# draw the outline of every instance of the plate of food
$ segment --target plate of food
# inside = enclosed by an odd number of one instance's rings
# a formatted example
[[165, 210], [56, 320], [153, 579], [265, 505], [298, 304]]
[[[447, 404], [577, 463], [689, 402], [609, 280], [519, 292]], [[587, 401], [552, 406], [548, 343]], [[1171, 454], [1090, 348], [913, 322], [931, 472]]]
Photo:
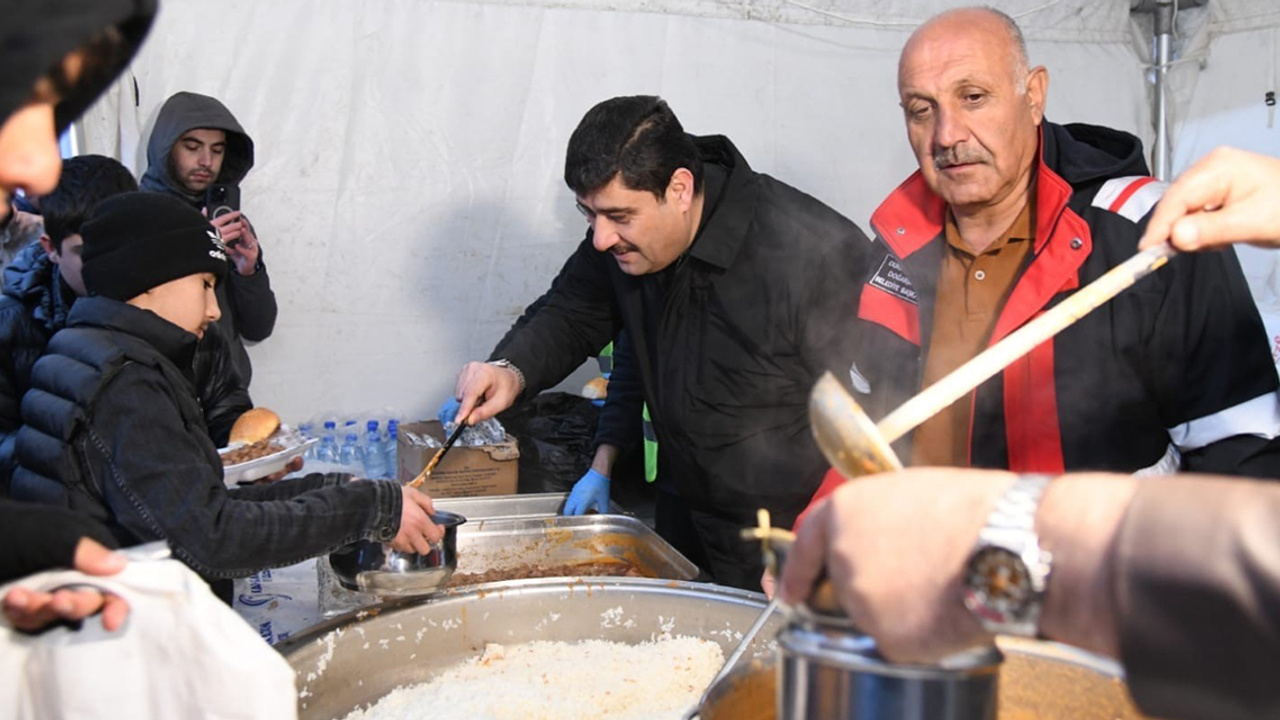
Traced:
[[268, 408], [253, 408], [239, 417], [231, 430], [228, 446], [218, 450], [224, 467], [224, 483], [232, 489], [241, 483], [252, 482], [284, 470], [290, 461], [303, 455], [317, 439], [307, 439], [293, 429], [281, 424], [279, 417]]

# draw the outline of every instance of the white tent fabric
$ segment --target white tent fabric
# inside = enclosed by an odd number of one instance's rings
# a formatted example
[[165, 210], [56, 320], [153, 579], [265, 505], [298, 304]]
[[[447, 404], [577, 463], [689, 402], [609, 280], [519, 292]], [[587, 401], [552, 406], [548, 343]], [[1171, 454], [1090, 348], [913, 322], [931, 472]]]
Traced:
[[[428, 416], [452, 389], [454, 374], [465, 360], [484, 357], [524, 306], [541, 294], [585, 230], [561, 177], [565, 141], [583, 113], [594, 103], [619, 93], [664, 95], [691, 133], [729, 135], [754, 166], [814, 195], [864, 226], [877, 203], [914, 169], [895, 95], [897, 54], [912, 27], [951, 3], [940, 0], [766, 0], [730, 3], [705, 0], [511, 0], [485, 3], [408, 0], [166, 1], [150, 39], [125, 78], [85, 119], [86, 151], [116, 155], [141, 173], [146, 132], [160, 104], [172, 93], [188, 89], [222, 98], [256, 141], [259, 161], [242, 188], [243, 206], [259, 229], [281, 310], [275, 335], [252, 348], [255, 400], [294, 420], [325, 410], [353, 411], [391, 405], [407, 416]], [[1023, 24], [1033, 61], [1051, 69], [1049, 118], [1058, 122], [1090, 122], [1124, 129], [1152, 140], [1144, 48], [1124, 0], [1012, 0], [995, 3]], [[1221, 11], [1266, 14], [1272, 0], [1234, 0]], [[1209, 15], [1205, 38], [1233, 29], [1234, 16]]]
[[[1188, 42], [1187, 63], [1179, 75], [1180, 96], [1186, 98], [1175, 127], [1173, 169], [1178, 173], [1217, 146], [1228, 145], [1280, 157], [1280, 104], [1266, 105], [1267, 92], [1280, 93], [1277, 80], [1280, 75], [1280, 5], [1273, 0], [1214, 0], [1207, 8], [1207, 21]], [[1273, 356], [1280, 359], [1280, 252], [1241, 246], [1236, 249], [1268, 330]]]

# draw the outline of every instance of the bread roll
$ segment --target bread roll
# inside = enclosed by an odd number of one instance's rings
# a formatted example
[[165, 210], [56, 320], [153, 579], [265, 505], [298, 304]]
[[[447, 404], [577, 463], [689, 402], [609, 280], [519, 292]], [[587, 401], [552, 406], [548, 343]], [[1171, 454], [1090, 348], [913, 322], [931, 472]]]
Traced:
[[582, 396], [589, 399], [601, 399], [606, 397], [608, 380], [603, 377], [596, 377], [590, 381], [583, 387]]
[[242, 414], [236, 421], [231, 429], [229, 439], [231, 443], [241, 442], [247, 444], [257, 443], [268, 438], [279, 429], [281, 422], [277, 414], [267, 408], [257, 407]]

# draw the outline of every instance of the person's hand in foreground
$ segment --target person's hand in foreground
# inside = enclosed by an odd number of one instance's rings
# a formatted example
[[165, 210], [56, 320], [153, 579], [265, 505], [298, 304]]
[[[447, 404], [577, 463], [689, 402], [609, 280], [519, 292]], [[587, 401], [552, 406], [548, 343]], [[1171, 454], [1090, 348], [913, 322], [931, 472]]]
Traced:
[[[112, 594], [85, 587], [59, 589], [51, 593], [37, 592], [19, 587], [9, 591], [2, 600], [3, 612], [15, 628], [28, 632], [37, 632], [58, 621], [77, 622], [101, 612], [103, 627], [109, 632], [120, 628], [127, 618], [129, 607], [124, 599]], [[86, 537], [81, 539], [76, 547], [73, 568], [89, 575], [104, 576], [118, 574], [128, 564], [125, 557]]]
[[1280, 159], [1225, 147], [1214, 150], [1182, 174], [1167, 190], [1152, 215], [1139, 246], [1145, 250], [1167, 240], [1179, 251], [1193, 251], [1240, 242], [1269, 247], [1280, 247]]
[[[860, 478], [846, 484], [809, 514], [788, 557], [779, 586], [784, 601], [793, 604], [807, 600], [824, 567], [842, 607], [856, 626], [876, 639], [879, 649], [888, 659], [900, 662], [930, 662], [993, 640], [963, 604], [962, 577], [971, 551], [996, 502], [1016, 477], [1009, 472], [943, 468], [921, 468]], [[1130, 476], [1098, 475], [1065, 476], [1052, 482], [1037, 512], [1036, 527], [1042, 547], [1054, 555], [1040, 631], [1054, 639], [1115, 657], [1118, 650], [1110, 568], [1115, 535], [1137, 484]]]

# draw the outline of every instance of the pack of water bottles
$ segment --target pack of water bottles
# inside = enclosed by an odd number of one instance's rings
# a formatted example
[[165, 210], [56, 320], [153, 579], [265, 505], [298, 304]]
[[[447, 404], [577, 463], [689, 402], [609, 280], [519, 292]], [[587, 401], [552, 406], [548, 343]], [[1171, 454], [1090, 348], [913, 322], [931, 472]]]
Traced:
[[397, 453], [399, 418], [395, 410], [385, 409], [379, 412], [368, 412], [341, 416], [336, 413], [325, 413], [298, 424], [298, 431], [307, 438], [319, 438], [320, 442], [312, 445], [305, 456], [307, 461], [341, 466], [366, 478], [395, 478], [397, 473]]

